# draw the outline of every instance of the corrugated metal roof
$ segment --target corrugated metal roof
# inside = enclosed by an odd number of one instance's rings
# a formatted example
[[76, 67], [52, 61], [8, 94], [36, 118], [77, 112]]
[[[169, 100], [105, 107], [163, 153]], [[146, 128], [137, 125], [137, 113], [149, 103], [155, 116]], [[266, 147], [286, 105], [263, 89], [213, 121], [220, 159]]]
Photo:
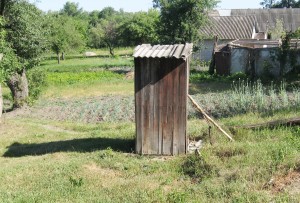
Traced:
[[201, 29], [200, 33], [206, 36], [210, 36], [211, 37], [215, 35], [218, 35], [219, 39], [247, 39], [252, 38], [253, 31], [254, 25], [255, 27], [256, 20], [255, 16], [224, 16], [218, 17], [214, 16], [210, 16], [209, 19], [210, 23], [206, 26]]
[[149, 44], [144, 44], [137, 46], [134, 50], [134, 54], [132, 55], [136, 58], [171, 58], [176, 57], [174, 58], [181, 59], [179, 58], [186, 60], [186, 59], [192, 52], [193, 44], [191, 43], [187, 43], [184, 45], [185, 44], [167, 45], [156, 45], [152, 46]]
[[277, 9], [231, 9], [231, 16], [256, 16], [257, 22], [257, 28], [259, 32], [265, 32], [275, 27], [276, 23], [276, 20], [279, 19], [283, 21], [283, 25], [285, 30], [288, 31], [293, 31], [297, 30], [300, 26], [300, 8], [281, 8]]

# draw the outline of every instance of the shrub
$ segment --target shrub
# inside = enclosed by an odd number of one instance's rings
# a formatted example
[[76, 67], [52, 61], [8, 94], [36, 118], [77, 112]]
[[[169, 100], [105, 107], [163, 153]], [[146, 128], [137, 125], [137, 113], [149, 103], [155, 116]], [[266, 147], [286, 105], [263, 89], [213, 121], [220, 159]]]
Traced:
[[181, 169], [184, 174], [189, 176], [194, 179], [200, 182], [204, 179], [207, 178], [209, 178], [215, 175], [216, 174], [218, 174], [218, 170], [212, 165], [208, 163], [207, 162], [202, 156], [196, 155], [189, 155], [182, 166]]
[[38, 99], [38, 98], [40, 95], [44, 86], [46, 86], [47, 82], [46, 81], [46, 72], [41, 69], [36, 68], [34, 69], [30, 69], [32, 70], [28, 71], [28, 75], [29, 91], [29, 103], [31, 103]]

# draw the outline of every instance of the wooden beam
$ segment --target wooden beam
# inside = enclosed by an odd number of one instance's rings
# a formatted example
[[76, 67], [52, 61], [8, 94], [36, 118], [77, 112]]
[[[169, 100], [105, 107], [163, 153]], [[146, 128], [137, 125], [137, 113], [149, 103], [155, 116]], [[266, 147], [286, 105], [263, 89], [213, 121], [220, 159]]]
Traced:
[[189, 94], [188, 97], [192, 102], [195, 107], [202, 113], [204, 117], [214, 125], [218, 128], [217, 129], [230, 139], [232, 141], [234, 141], [234, 139], [224, 130], [209, 116], [206, 113], [196, 102]]
[[293, 126], [300, 125], [300, 119], [298, 116], [297, 118], [283, 119], [279, 120], [275, 120], [267, 122], [257, 124], [245, 125], [239, 126], [235, 126], [232, 128], [237, 128], [252, 129], [269, 128], [273, 128], [279, 126]]

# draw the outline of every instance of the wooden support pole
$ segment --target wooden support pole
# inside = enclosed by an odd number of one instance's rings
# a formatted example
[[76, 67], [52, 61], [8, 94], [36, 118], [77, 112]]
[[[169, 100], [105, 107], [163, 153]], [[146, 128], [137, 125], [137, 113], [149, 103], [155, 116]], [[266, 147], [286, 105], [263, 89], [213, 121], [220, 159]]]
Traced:
[[206, 113], [195, 101], [189, 94], [188, 97], [192, 102], [195, 107], [202, 113], [204, 117], [214, 125], [216, 126], [218, 130], [228, 137], [231, 141], [234, 141], [234, 139], [224, 130], [209, 116]]
[[233, 129], [237, 128], [252, 129], [272, 128], [274, 128], [278, 126], [299, 126], [300, 124], [300, 118], [298, 117], [296, 118], [291, 118], [287, 119], [275, 120], [263, 123], [247, 125], [239, 126], [234, 126]]

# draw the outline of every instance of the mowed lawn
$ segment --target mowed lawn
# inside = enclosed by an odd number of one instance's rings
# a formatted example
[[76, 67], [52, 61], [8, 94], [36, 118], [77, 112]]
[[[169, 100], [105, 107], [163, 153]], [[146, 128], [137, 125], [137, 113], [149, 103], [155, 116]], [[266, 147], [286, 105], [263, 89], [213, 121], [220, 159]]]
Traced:
[[[201, 83], [192, 81], [193, 96], [215, 115], [224, 128], [233, 135], [235, 142], [231, 142], [213, 127], [211, 139], [208, 135], [208, 124], [189, 107], [188, 134], [191, 139], [202, 139], [204, 144], [200, 155], [185, 155], [172, 157], [164, 156], [143, 156], [134, 154], [134, 143], [135, 133], [133, 97], [134, 85], [132, 74], [133, 68], [132, 58], [94, 58], [71, 59], [64, 61], [58, 66], [54, 60], [45, 61], [40, 68], [46, 70], [48, 85], [44, 89], [40, 99], [26, 109], [4, 114], [0, 127], [0, 181], [0, 202], [300, 202], [300, 128], [296, 126], [292, 127], [280, 126], [273, 129], [257, 129], [253, 130], [237, 129], [231, 127], [252, 123], [259, 123], [277, 119], [297, 117], [300, 112], [297, 106], [297, 91], [285, 93], [290, 96], [284, 106], [276, 105], [270, 112], [263, 106], [253, 107], [244, 101], [242, 111], [237, 104], [239, 94], [232, 90], [230, 83], [217, 81]], [[229, 94], [231, 103], [217, 102], [218, 98], [228, 99], [224, 96]], [[276, 98], [279, 103], [285, 96], [279, 92]], [[9, 91], [4, 87], [5, 98], [9, 99]], [[222, 92], [217, 90], [219, 85], [226, 87]], [[233, 114], [228, 114], [226, 108], [232, 109]], [[260, 105], [270, 105], [266, 101]], [[219, 116], [216, 112], [223, 112]]]

